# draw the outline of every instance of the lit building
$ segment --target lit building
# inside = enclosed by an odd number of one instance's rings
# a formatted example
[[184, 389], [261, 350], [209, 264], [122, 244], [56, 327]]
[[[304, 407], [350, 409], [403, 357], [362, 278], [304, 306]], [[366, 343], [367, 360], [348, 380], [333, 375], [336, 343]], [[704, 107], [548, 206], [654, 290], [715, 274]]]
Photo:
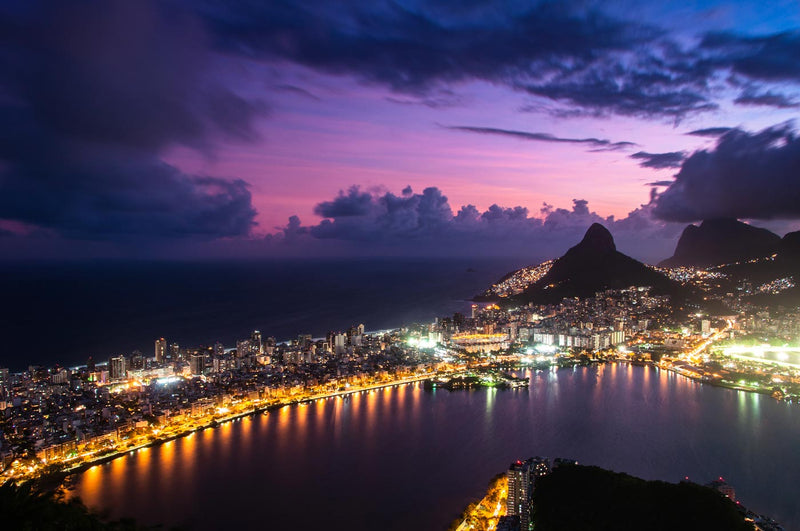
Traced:
[[336, 334], [334, 337], [334, 351], [336, 355], [344, 354], [346, 350], [347, 342], [347, 336], [344, 334]]
[[263, 355], [264, 351], [262, 340], [262, 335], [260, 331], [254, 330], [251, 335], [251, 348], [254, 354], [259, 355]]
[[529, 461], [517, 461], [512, 463], [507, 473], [508, 484], [507, 515], [512, 516], [518, 516], [520, 519], [520, 529], [528, 531], [530, 525], [531, 477], [531, 466]]
[[531, 475], [533, 479], [544, 476], [549, 474], [551, 470], [550, 462], [548, 458], [544, 457], [537, 457], [539, 456], [528, 459], [531, 465]]
[[192, 354], [189, 361], [191, 374], [194, 375], [202, 375], [205, 367], [205, 356], [202, 354]]
[[157, 363], [162, 363], [165, 359], [166, 355], [167, 343], [164, 338], [160, 338], [155, 341], [155, 359]]
[[0, 397], [5, 397], [6, 393], [9, 386], [9, 368], [0, 368]]
[[129, 368], [135, 370], [140, 370], [145, 368], [145, 359], [143, 355], [139, 350], [135, 350], [132, 355]]
[[478, 353], [498, 351], [507, 349], [509, 345], [508, 334], [483, 333], [485, 334], [475, 333], [458, 333], [452, 335], [450, 339], [451, 344], [464, 349], [469, 353]]
[[736, 501], [735, 489], [730, 485], [721, 477], [717, 479], [706, 485], [707, 486], [716, 490], [733, 501]]
[[110, 358], [109, 364], [110, 378], [113, 379], [121, 379], [126, 377], [127, 369], [127, 360], [124, 355], [118, 355], [120, 356]]

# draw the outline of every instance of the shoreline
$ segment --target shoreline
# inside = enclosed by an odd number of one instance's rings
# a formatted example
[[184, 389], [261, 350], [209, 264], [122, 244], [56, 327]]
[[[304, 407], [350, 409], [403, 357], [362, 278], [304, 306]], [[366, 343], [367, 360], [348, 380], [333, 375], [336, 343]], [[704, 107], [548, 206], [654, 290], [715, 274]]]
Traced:
[[[278, 410], [284, 407], [298, 405], [333, 398], [343, 398], [353, 394], [421, 382], [439, 376], [435, 373], [422, 376], [409, 378], [348, 390], [291, 400], [284, 402], [259, 406], [249, 410], [233, 414], [220, 419], [215, 419], [205, 424], [160, 438], [123, 450], [115, 451], [81, 463], [69, 468], [44, 474], [40, 477], [27, 480], [38, 484], [49, 490], [65, 488], [65, 483], [73, 476], [78, 475], [96, 466], [100, 466], [140, 450], [165, 444], [171, 441], [185, 437], [204, 430], [217, 428], [227, 423], [246, 417]], [[453, 371], [453, 375], [461, 371]]]
[[[45, 474], [28, 480], [51, 489], [65, 488], [65, 484], [73, 476], [78, 475], [96, 466], [100, 466], [143, 449], [165, 444], [171, 441], [211, 428], [217, 428], [224, 424], [249, 416], [279, 410], [284, 407], [298, 405], [333, 398], [343, 398], [353, 394], [426, 381], [443, 374], [427, 374], [422, 376], [392, 381], [360, 388], [290, 400], [284, 402], [263, 405], [244, 411], [235, 413], [220, 419], [215, 419], [205, 424], [144, 443], [133, 447], [115, 451], [64, 469]], [[772, 397], [764, 391], [690, 376], [673, 367], [665, 367], [651, 361], [634, 363], [628, 360], [599, 361], [603, 364], [612, 363], [621, 363], [638, 366], [658, 368], [678, 375], [698, 383], [731, 390], [757, 394]], [[466, 369], [445, 373], [450, 376], [457, 375]], [[535, 368], [518, 365], [520, 369]], [[556, 370], [569, 367], [556, 367]]]

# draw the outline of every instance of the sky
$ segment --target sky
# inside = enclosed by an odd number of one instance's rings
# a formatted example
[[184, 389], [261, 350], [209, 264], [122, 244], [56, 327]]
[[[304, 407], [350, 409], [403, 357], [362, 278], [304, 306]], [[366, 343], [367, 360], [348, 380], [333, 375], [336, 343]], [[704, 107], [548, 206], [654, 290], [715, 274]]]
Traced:
[[504, 255], [549, 258], [571, 247], [592, 222], [601, 222], [611, 230], [621, 251], [650, 262], [669, 257], [685, 225], [713, 217], [735, 217], [782, 234], [800, 228], [800, 147], [795, 120], [800, 103], [800, 6], [797, 2], [493, 1], [269, 1], [11, 1], [0, 4], [0, 260], [47, 260], [97, 258], [244, 258], [286, 256]]

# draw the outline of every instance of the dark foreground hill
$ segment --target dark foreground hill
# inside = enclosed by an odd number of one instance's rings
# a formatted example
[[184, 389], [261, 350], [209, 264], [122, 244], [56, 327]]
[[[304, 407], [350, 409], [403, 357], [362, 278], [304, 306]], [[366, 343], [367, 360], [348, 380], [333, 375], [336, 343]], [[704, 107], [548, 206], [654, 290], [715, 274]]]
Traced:
[[654, 293], [676, 294], [678, 286], [662, 274], [634, 259], [617, 251], [612, 235], [606, 228], [596, 222], [587, 231], [582, 241], [555, 262], [547, 274], [514, 299], [519, 302], [551, 303], [560, 301], [563, 297], [588, 297], [605, 289], [620, 289], [632, 286], [651, 286]]
[[74, 530], [101, 531], [146, 531], [154, 528], [139, 525], [134, 520], [128, 519], [112, 521], [90, 510], [77, 498], [65, 499], [52, 491], [33, 489], [30, 483], [18, 486], [8, 482], [0, 486], [0, 528], [10, 530], [51, 531]]
[[752, 226], [734, 219], [712, 219], [703, 221], [700, 226], [690, 225], [685, 228], [678, 242], [673, 256], [659, 263], [659, 266], [668, 267], [689, 266], [704, 267], [731, 263], [768, 256], [778, 251], [781, 244], [781, 238], [768, 230]]
[[688, 482], [673, 484], [660, 481], [649, 481], [599, 468], [574, 465], [557, 467], [552, 473], [537, 480], [533, 498], [534, 506], [533, 522], [536, 531], [570, 531], [583, 530], [606, 531], [674, 531], [753, 531], [752, 525], [746, 521], [733, 502], [715, 490]]

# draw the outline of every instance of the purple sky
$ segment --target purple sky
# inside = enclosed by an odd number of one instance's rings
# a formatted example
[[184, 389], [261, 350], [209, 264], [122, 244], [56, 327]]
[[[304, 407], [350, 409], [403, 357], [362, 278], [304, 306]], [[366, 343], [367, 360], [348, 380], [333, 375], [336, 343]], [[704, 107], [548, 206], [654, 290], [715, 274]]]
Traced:
[[621, 2], [443, 2], [308, 2], [172, 2], [9, 2], [0, 7], [0, 245], [4, 258], [291, 256], [343, 254], [501, 254], [542, 258], [565, 250], [595, 220], [610, 227], [622, 250], [647, 261], [668, 257], [684, 224], [710, 217], [737, 217], [782, 233], [800, 228], [800, 144], [793, 121], [800, 103], [800, 8], [796, 2]]

